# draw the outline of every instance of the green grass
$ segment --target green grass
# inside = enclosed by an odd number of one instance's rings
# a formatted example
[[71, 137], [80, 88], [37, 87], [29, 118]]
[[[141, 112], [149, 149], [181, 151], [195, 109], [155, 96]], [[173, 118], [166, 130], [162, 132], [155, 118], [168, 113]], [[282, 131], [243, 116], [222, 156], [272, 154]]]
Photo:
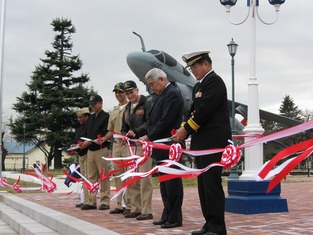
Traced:
[[[23, 181], [20, 181], [18, 185], [20, 186], [27, 187], [39, 187], [40, 185], [35, 183]], [[9, 193], [15, 194], [20, 193], [14, 190], [10, 187], [9, 186], [7, 187], [1, 187], [0, 189], [3, 191], [7, 191]], [[12, 184], [16, 183], [16, 179], [7, 178], [8, 183], [11, 185], [14, 185]], [[37, 190], [35, 191], [26, 191], [24, 192], [31, 193], [35, 193], [42, 192]]]

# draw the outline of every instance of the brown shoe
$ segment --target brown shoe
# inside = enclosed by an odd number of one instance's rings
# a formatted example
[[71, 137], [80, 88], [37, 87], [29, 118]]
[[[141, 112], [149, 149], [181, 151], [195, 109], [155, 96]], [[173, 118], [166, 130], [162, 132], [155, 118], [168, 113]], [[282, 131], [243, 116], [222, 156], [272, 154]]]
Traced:
[[135, 218], [138, 220], [146, 220], [153, 219], [153, 215], [151, 214], [142, 214], [138, 216]]
[[115, 208], [115, 209], [109, 211], [110, 214], [122, 214], [124, 211], [124, 209]]
[[135, 218], [141, 214], [140, 212], [131, 212], [128, 214], [124, 215], [125, 218]]

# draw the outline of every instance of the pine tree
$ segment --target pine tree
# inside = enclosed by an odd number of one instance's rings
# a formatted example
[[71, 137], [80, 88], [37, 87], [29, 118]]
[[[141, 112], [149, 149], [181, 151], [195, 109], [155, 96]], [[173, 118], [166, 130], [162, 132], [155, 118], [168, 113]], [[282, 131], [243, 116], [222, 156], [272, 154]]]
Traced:
[[[280, 139], [276, 141], [273, 141], [268, 144], [264, 145], [264, 151], [266, 160], [271, 158], [279, 151], [286, 147], [302, 141], [309, 138], [310, 131], [306, 131], [308, 132], [301, 133], [284, 138]], [[285, 95], [281, 104], [279, 108], [279, 114], [283, 116], [297, 120], [301, 122], [305, 121], [303, 113], [298, 107], [293, 100], [289, 95]], [[265, 134], [269, 134], [275, 132], [284, 129], [291, 127], [280, 123], [275, 123], [277, 122], [263, 120], [262, 125], [265, 130]]]
[[[36, 66], [32, 74], [30, 83], [26, 84], [29, 90], [24, 92], [21, 97], [17, 97], [17, 103], [13, 104], [13, 108], [19, 115], [15, 120], [11, 120], [10, 127], [12, 133], [18, 142], [22, 142], [24, 135], [24, 127], [26, 131], [25, 141], [29, 143], [33, 143], [43, 151], [50, 166], [52, 158], [54, 160], [55, 168], [62, 168], [62, 154], [60, 148], [67, 146], [72, 142], [74, 127], [76, 120], [75, 110], [80, 107], [84, 107], [88, 106], [88, 99], [90, 92], [86, 85], [90, 79], [87, 73], [79, 73], [82, 67], [82, 62], [77, 55], [72, 55], [72, 45], [71, 35], [76, 31], [70, 19], [56, 18], [51, 23], [53, 30], [56, 34], [52, 44], [53, 50], [45, 50], [45, 59], [40, 59], [41, 63]], [[46, 144], [51, 148], [44, 148]]]
[[[280, 115], [287, 117], [303, 122], [302, 113], [302, 112], [294, 102], [294, 101], [289, 95], [285, 95], [285, 96], [279, 109]], [[282, 142], [286, 145], [288, 146], [302, 141], [306, 139], [307, 139], [306, 134], [304, 133], [298, 133], [300, 134], [293, 135], [289, 137], [283, 138]], [[280, 124], [280, 129], [284, 129], [288, 127], [287, 126]]]
[[285, 95], [285, 97], [284, 97], [281, 105], [279, 109], [280, 115], [291, 118], [295, 120], [302, 121], [301, 114], [301, 110], [299, 110], [298, 106], [295, 105], [294, 101], [289, 95]]

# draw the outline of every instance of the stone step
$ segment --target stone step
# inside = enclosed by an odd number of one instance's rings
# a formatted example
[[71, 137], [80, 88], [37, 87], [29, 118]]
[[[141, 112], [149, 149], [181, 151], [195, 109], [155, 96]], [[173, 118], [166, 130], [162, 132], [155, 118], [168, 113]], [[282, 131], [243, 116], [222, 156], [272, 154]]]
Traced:
[[14, 230], [20, 234], [38, 234], [40, 233], [50, 235], [55, 235], [60, 234], [53, 230], [43, 225], [27, 216], [20, 212], [12, 208], [1, 202], [0, 204], [1, 218], [4, 221]]
[[72, 234], [79, 235], [87, 235], [91, 234], [96, 235], [120, 235], [117, 233], [112, 231], [90, 223], [76, 218], [26, 200], [9, 193], [0, 192], [0, 218], [5, 222], [13, 229], [21, 235], [49, 235], [55, 234], [68, 235]]
[[8, 224], [1, 219], [0, 220], [0, 235], [18, 235], [18, 233], [11, 228]]

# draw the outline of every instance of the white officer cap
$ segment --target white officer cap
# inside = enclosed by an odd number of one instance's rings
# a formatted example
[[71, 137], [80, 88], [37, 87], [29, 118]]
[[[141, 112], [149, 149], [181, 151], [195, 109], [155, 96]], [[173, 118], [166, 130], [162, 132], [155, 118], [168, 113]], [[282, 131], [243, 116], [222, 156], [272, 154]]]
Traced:
[[201, 59], [205, 58], [209, 58], [209, 55], [210, 51], [204, 50], [201, 51], [189, 52], [183, 54], [182, 58], [185, 63], [186, 61], [187, 66], [185, 67], [189, 67], [191, 66]]

